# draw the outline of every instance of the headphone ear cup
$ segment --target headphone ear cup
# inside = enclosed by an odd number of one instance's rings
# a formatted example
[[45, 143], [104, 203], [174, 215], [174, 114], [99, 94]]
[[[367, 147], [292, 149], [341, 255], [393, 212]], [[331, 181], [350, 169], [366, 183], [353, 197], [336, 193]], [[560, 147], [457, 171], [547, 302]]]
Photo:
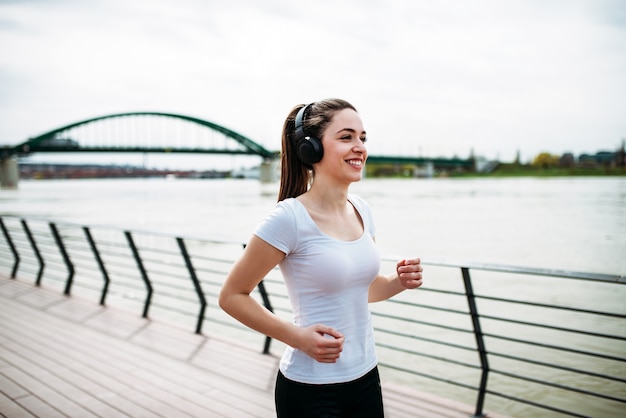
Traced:
[[318, 138], [314, 137], [304, 137], [299, 143], [297, 147], [298, 158], [304, 163], [310, 165], [318, 162], [322, 159], [323, 155], [323, 147], [321, 142]]

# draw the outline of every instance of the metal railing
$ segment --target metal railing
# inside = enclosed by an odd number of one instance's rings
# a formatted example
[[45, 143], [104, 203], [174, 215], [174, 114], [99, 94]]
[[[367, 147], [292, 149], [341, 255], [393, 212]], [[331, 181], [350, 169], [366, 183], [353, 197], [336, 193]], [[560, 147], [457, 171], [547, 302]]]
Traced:
[[[387, 301], [371, 304], [381, 373], [386, 379], [422, 388], [426, 391], [474, 405], [474, 417], [485, 416], [487, 410], [518, 416], [616, 416], [626, 408], [626, 279], [622, 276], [491, 265], [423, 260], [428, 284], [416, 291], [405, 292]], [[87, 226], [36, 219], [27, 220], [12, 216], [0, 216], [0, 270], [19, 280], [33, 279], [35, 285], [55, 288], [64, 294], [92, 299], [96, 303], [132, 309], [144, 316], [173, 321], [198, 333], [224, 334], [256, 345], [262, 337], [264, 354], [283, 349], [281, 345], [242, 326], [219, 309], [216, 300], [224, 277], [242, 249], [242, 243], [209, 240], [196, 237], [179, 237], [151, 232], [123, 230], [105, 226]], [[254, 298], [278, 315], [290, 319], [291, 313], [284, 285], [276, 268], [259, 285]], [[396, 261], [383, 257], [383, 269], [393, 269]]]

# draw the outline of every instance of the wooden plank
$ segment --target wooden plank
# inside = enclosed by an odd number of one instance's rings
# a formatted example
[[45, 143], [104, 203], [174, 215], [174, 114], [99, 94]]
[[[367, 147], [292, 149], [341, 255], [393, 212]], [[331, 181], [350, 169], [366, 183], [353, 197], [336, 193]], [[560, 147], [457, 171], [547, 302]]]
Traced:
[[6, 366], [0, 367], [0, 391], [9, 397], [13, 399], [23, 397], [28, 395], [29, 393], [26, 389], [7, 378], [2, 374], [2, 369], [6, 369], [12, 366], [7, 363], [6, 362]]
[[192, 331], [185, 330], [163, 323], [153, 322], [147, 327], [145, 327], [133, 335], [131, 341], [138, 345], [158, 352], [165, 355], [182, 360], [186, 360], [192, 356], [206, 340], [205, 336], [193, 333]]
[[[178, 386], [171, 386], [164, 391], [154, 387], [154, 380], [146, 381], [137, 378], [139, 370], [149, 370], [154, 367], [154, 363], [146, 362], [145, 357], [153, 357], [139, 347], [134, 347], [142, 358], [125, 358], [130, 351], [124, 348], [116, 349], [117, 341], [107, 347], [117, 354], [113, 356], [103, 353], [95, 346], [102, 343], [89, 338], [84, 338], [80, 341], [74, 341], [70, 344], [62, 344], [65, 339], [78, 334], [64, 325], [60, 327], [51, 325], [53, 317], [46, 320], [47, 326], [45, 330], [39, 330], [37, 326], [32, 324], [32, 317], [27, 321], [19, 324], [11, 332], [18, 332], [32, 328], [31, 341], [26, 341], [27, 345], [50, 348], [47, 353], [38, 353], [42, 355], [52, 356], [56, 353], [65, 353], [71, 355], [72, 359], [82, 363], [81, 367], [86, 368], [88, 363], [92, 362], [92, 368], [97, 369], [101, 373], [108, 371], [108, 377], [114, 379], [116, 385], [132, 382], [133, 387], [137, 387], [142, 394], [134, 394], [133, 399], [139, 397], [144, 404], [147, 399], [141, 397], [149, 393], [158, 400], [166, 400], [168, 405], [182, 405], [183, 410], [193, 407], [193, 403], [187, 402], [183, 399], [177, 399], [171, 395], [171, 391]], [[213, 416], [221, 416], [225, 412], [231, 409], [232, 416], [246, 416], [241, 410], [223, 402], [224, 397], [215, 389], [220, 386], [220, 382], [216, 380], [213, 387], [205, 387], [201, 403], [212, 405]], [[180, 361], [173, 359], [167, 359], [175, 364], [171, 364], [172, 373], [181, 374]], [[201, 411], [191, 411], [193, 416], [211, 416], [209, 411], [205, 410]], [[111, 370], [111, 364], [115, 364], [115, 369], [121, 369], [125, 376], [115, 376], [119, 371]], [[163, 364], [169, 361], [159, 361], [159, 367], [163, 374]], [[181, 411], [170, 411], [172, 415], [181, 416]], [[159, 411], [166, 411], [169, 407], [161, 405]], [[238, 393], [245, 395], [245, 391], [237, 388]], [[104, 376], [100, 375], [96, 378], [100, 381], [104, 380]], [[245, 409], [251, 409], [244, 402]], [[87, 356], [82, 352], [93, 353]], [[255, 406], [253, 410], [260, 409]], [[266, 412], [267, 408], [262, 408]]]
[[[31, 394], [39, 400], [57, 411], [70, 416], [78, 416], [87, 418], [96, 416], [73, 400], [68, 398], [62, 393], [48, 386], [45, 380], [49, 377], [47, 372], [42, 372], [32, 375], [18, 367], [6, 368], [2, 369], [2, 374], [7, 378], [19, 385], [27, 388]], [[26, 403], [30, 404], [30, 396], [16, 400], [23, 405]], [[41, 406], [37, 401], [37, 405], [33, 404], [30, 406]]]
[[23, 303], [39, 309], [44, 309], [55, 305], [63, 302], [67, 300], [67, 296], [59, 295], [48, 292], [35, 291], [38, 289], [33, 289], [34, 291], [27, 292], [22, 294], [18, 297], [14, 299]]
[[87, 319], [84, 323], [84, 325], [95, 331], [99, 331], [114, 337], [122, 339], [126, 339], [130, 338], [142, 329], [150, 324], [150, 320], [137, 315], [132, 315], [125, 311], [112, 309], [104, 309], [97, 314]]
[[[0, 277], [0, 362], [0, 414], [6, 411], [24, 411], [24, 416], [77, 416], [214, 417], [229, 418], [274, 416], [273, 390], [279, 358], [258, 352], [228, 339], [196, 334], [192, 331], [144, 318], [120, 309], [104, 308], [75, 296], [68, 298], [53, 290], [35, 287], [31, 284]], [[383, 382], [383, 393], [387, 418], [466, 417], [473, 415], [471, 406], [423, 393], [414, 389]], [[486, 416], [497, 418], [493, 413]]]
[[[406, 387], [396, 384], [388, 382], [383, 386], [384, 399], [389, 408], [393, 413], [389, 414], [392, 418], [397, 416], [402, 417], [428, 418], [432, 417], [453, 418], [466, 418], [474, 415], [474, 411], [473, 406], [450, 399], [443, 398], [436, 395]], [[486, 411], [483, 412], [485, 418], [506, 418], [505, 416]]]
[[[70, 394], [76, 397], [86, 399], [87, 409], [96, 410], [97, 415], [110, 417], [121, 416], [151, 416], [147, 410], [137, 407], [100, 384], [77, 373], [69, 367], [64, 367], [54, 361], [54, 350], [41, 348], [41, 344], [38, 350], [29, 349], [27, 344], [30, 340], [24, 340], [10, 344], [5, 344], [5, 356], [11, 357], [19, 354], [24, 359], [31, 361], [35, 366], [35, 373], [47, 372], [61, 377], [61, 383], [49, 380], [44, 382], [53, 386], [57, 389], [64, 390], [65, 395]], [[23, 370], [27, 369], [21, 361], [12, 360]], [[75, 364], [74, 367], [81, 368], [81, 364]], [[38, 377], [44, 383], [43, 377]], [[80, 393], [75, 391], [80, 388]]]
[[17, 402], [22, 407], [37, 417], [56, 418], [67, 418], [67, 415], [61, 413], [57, 410], [40, 399], [34, 396], [29, 396], [22, 398], [18, 399]]
[[81, 299], [70, 297], [65, 297], [63, 300], [46, 308], [46, 311], [60, 317], [65, 318], [73, 322], [83, 322], [107, 309], [95, 303], [85, 301]]
[[[80, 347], [76, 349], [64, 344], [62, 339], [45, 338], [45, 336], [35, 335], [29, 345], [38, 347], [38, 350], [28, 350], [22, 351], [22, 356], [28, 356], [36, 363], [36, 367], [45, 372], [54, 373], [66, 377], [71, 375], [71, 380], [81, 380], [81, 376], [77, 375], [77, 371], [84, 372], [90, 369], [94, 373], [99, 370], [100, 374], [95, 376], [98, 382], [106, 381], [108, 376], [109, 388], [113, 390], [118, 397], [128, 397], [138, 404], [160, 416], [200, 416], [207, 415], [209, 411], [174, 396], [167, 390], [154, 389], [151, 382], [139, 379], [132, 373], [137, 367], [131, 362], [122, 362], [114, 361], [105, 354], [101, 354], [99, 359], [83, 353]], [[9, 353], [5, 353], [6, 358], [24, 368], [28, 367]], [[63, 388], [67, 391], [72, 392], [73, 388], [62, 382], [56, 381], [53, 386]], [[26, 329], [28, 325], [22, 324], [21, 329]], [[53, 329], [53, 333], [57, 334], [61, 331]], [[71, 354], [71, 361], [67, 357], [66, 353]], [[81, 385], [81, 390], [85, 390], [86, 386]], [[74, 341], [72, 346], [81, 343]], [[47, 376], [40, 376], [41, 380]], [[97, 396], [92, 392], [90, 396]], [[110, 416], [108, 413], [101, 416]], [[110, 392], [107, 397], [112, 397]], [[48, 377], [47, 381], [52, 380]]]
[[32, 286], [26, 286], [23, 282], [13, 279], [8, 279], [0, 277], [0, 296], [2, 296], [10, 298], [14, 298], [21, 295], [32, 292], [35, 290]]
[[2, 391], [2, 386], [0, 386], [0, 415], [7, 417], [18, 417], [22, 418], [35, 417], [29, 411], [25, 409], [10, 396], [5, 395]]

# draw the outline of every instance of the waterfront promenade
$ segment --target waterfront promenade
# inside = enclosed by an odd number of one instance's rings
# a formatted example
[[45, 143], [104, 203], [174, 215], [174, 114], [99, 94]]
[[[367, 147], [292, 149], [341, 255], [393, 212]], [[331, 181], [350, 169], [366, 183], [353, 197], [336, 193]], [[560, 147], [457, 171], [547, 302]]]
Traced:
[[[274, 416], [273, 387], [278, 361], [275, 356], [261, 354], [220, 336], [195, 334], [167, 323], [145, 319], [117, 308], [103, 307], [75, 296], [67, 297], [51, 289], [0, 275], [0, 417], [15, 417], [270, 417]], [[400, 387], [383, 381], [387, 418], [418, 417], [470, 417], [473, 407], [423, 393], [417, 388]]]

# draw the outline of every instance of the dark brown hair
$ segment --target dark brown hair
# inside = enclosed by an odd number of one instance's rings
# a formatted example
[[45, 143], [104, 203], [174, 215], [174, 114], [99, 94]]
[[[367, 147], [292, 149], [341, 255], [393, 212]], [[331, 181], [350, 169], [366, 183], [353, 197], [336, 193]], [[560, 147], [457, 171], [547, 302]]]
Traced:
[[[284, 123], [282, 133], [281, 172], [278, 202], [287, 198], [299, 196], [307, 191], [314, 173], [312, 166], [302, 163], [296, 154], [296, 145], [294, 140], [295, 118], [299, 110], [306, 105], [302, 104], [294, 107], [288, 115]], [[355, 107], [345, 100], [332, 98], [320, 101], [311, 104], [303, 121], [303, 127], [307, 135], [316, 137], [321, 140], [325, 130], [332, 120], [336, 112], [348, 108], [356, 111]]]

